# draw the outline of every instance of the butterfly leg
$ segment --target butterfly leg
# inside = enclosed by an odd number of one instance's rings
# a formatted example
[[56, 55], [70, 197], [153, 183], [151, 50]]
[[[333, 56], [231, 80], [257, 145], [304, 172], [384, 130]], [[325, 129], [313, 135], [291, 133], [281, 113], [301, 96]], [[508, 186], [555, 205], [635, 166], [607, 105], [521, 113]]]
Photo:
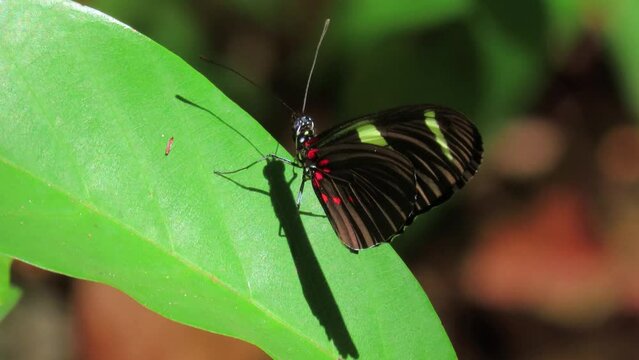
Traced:
[[296, 167], [300, 168], [302, 167], [295, 162], [291, 160], [284, 158], [274, 154], [268, 154], [244, 167], [235, 170], [227, 171], [213, 171], [217, 175], [225, 175], [232, 174], [246, 170], [259, 163], [266, 160], [270, 160], [279, 161], [290, 165]]
[[302, 197], [305, 183], [306, 181], [306, 179], [302, 179], [298, 193], [296, 201], [296, 206], [298, 211], [299, 211], [301, 204]]
[[275, 154], [268, 154], [262, 159], [269, 159], [282, 162], [298, 168], [302, 168], [302, 166], [301, 166], [294, 161], [279, 156]]

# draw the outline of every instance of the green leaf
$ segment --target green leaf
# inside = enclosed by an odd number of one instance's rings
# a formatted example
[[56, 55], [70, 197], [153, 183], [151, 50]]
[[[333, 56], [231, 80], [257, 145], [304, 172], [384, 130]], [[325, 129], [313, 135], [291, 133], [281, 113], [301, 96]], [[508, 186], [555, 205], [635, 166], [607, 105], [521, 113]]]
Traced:
[[[213, 174], [214, 169], [235, 169], [260, 158], [256, 148], [266, 153], [275, 149], [275, 141], [249, 116], [177, 56], [128, 27], [96, 11], [72, 2], [8, 0], [0, 3], [0, 107], [3, 112], [0, 129], [0, 252], [51, 271], [108, 284], [124, 291], [145, 306], [173, 320], [254, 343], [275, 358], [333, 359], [343, 358], [455, 358], [455, 354], [437, 316], [417, 281], [388, 244], [354, 255], [339, 242], [327, 219], [297, 214], [288, 180], [293, 174], [279, 163], [256, 166], [232, 176], [239, 185]], [[302, 211], [320, 214], [322, 209], [312, 195], [307, 194]], [[171, 154], [163, 155], [168, 138], [176, 139]], [[176, 94], [198, 104], [201, 108], [176, 100]], [[281, 222], [287, 237], [278, 236]]]
[[599, 13], [605, 14], [605, 33], [616, 65], [615, 69], [624, 91], [624, 96], [628, 106], [632, 109], [639, 120], [639, 48], [637, 45], [639, 42], [639, 25], [636, 18], [639, 14], [639, 2], [632, 0], [620, 0], [613, 2], [607, 2], [603, 5], [599, 6]]
[[381, 1], [375, 0], [353, 0], [342, 2], [337, 2], [338, 9], [332, 12], [335, 16], [336, 33], [347, 39], [346, 44], [350, 46], [365, 44], [376, 41], [381, 37], [386, 37], [405, 31], [433, 27], [465, 15], [473, 8], [473, 2], [469, 0], [423, 0], [419, 1], [409, 0]]
[[472, 38], [465, 27], [455, 23], [440, 27], [416, 38], [399, 36], [388, 39], [380, 39], [367, 48], [360, 48], [357, 54], [353, 54], [341, 61], [348, 66], [344, 72], [343, 84], [337, 88], [343, 89], [343, 113], [358, 115], [393, 107], [409, 104], [430, 103], [445, 105], [466, 113], [472, 115], [478, 99], [478, 75], [473, 63], [477, 61], [477, 57], [472, 46]]
[[545, 0], [544, 5], [548, 18], [548, 35], [549, 49], [554, 58], [561, 61], [573, 51], [577, 42], [585, 31], [584, 26], [583, 7], [588, 3], [581, 0]]
[[10, 276], [11, 258], [0, 255], [0, 320], [4, 318], [15, 305], [20, 297], [20, 291], [16, 288], [11, 286], [10, 281]]
[[118, 14], [119, 19], [133, 26], [139, 31], [161, 43], [173, 52], [187, 59], [197, 59], [198, 53], [207, 44], [207, 40], [202, 31], [198, 31], [198, 27], [193, 22], [192, 11], [183, 1], [169, 0], [160, 0], [152, 2], [153, 6], [149, 6], [150, 2], [122, 0], [91, 0], [91, 6], [105, 13]]
[[473, 17], [470, 23], [478, 51], [479, 65], [479, 92], [481, 100], [475, 115], [488, 142], [505, 124], [507, 119], [529, 105], [543, 85], [546, 66], [545, 60], [546, 30], [544, 10], [540, 2], [515, 2], [504, 0], [486, 0]]

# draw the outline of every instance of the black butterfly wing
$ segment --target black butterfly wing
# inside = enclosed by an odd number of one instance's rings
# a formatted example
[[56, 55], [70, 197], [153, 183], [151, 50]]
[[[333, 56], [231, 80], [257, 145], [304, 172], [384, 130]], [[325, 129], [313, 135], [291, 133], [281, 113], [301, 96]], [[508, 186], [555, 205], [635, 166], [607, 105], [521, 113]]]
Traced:
[[319, 147], [314, 156], [317, 166], [311, 167], [312, 185], [335, 231], [346, 246], [355, 250], [371, 247], [391, 240], [393, 236], [401, 232], [408, 221], [412, 218], [415, 207], [416, 195], [415, 171], [411, 161], [400, 153], [390, 149], [363, 143], [354, 144], [336, 144]]
[[475, 126], [462, 114], [451, 109], [429, 105], [417, 105], [397, 108], [357, 118], [320, 134], [314, 146], [321, 148], [338, 144], [369, 144], [388, 148], [400, 153], [409, 159], [415, 169], [417, 200], [414, 215], [424, 212], [448, 199], [456, 190], [462, 187], [476, 172], [481, 162], [483, 150], [481, 137]]

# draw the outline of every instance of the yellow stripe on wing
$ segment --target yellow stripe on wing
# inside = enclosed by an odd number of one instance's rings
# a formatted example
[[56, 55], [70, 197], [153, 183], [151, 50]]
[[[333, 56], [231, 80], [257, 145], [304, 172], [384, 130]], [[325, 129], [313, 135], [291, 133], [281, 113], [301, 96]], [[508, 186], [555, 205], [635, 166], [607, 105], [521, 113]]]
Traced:
[[359, 138], [362, 143], [366, 143], [375, 145], [380, 146], [386, 146], [388, 145], [378, 129], [372, 124], [366, 124], [356, 128]]
[[428, 110], [424, 112], [425, 123], [431, 132], [435, 135], [435, 139], [437, 143], [440, 147], [444, 155], [451, 161], [453, 161], [453, 157], [447, 142], [440, 128], [435, 115], [435, 111], [431, 110]]

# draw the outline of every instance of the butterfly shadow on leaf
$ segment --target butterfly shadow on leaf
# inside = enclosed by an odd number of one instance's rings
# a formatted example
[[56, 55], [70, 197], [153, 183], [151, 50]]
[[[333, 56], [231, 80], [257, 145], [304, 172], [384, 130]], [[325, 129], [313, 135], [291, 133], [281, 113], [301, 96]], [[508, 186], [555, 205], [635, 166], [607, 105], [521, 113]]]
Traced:
[[[284, 164], [280, 161], [267, 160], [263, 173], [269, 184], [269, 191], [246, 186], [224, 175], [218, 175], [246, 190], [270, 196], [274, 211], [280, 223], [280, 233], [287, 239], [302, 288], [304, 296], [312, 312], [324, 328], [328, 338], [334, 343], [342, 358], [350, 357], [358, 358], [359, 354], [347, 328], [338, 306], [311, 245], [300, 216], [321, 216], [298, 211], [293, 195], [290, 189], [290, 183], [285, 180]], [[206, 112], [235, 132], [261, 155], [261, 151], [246, 137], [211, 111], [180, 95], [174, 95], [177, 100]]]
[[300, 215], [311, 216], [319, 216], [310, 213], [298, 212], [293, 194], [290, 189], [290, 183], [285, 180], [284, 164], [279, 161], [267, 160], [263, 173], [269, 184], [269, 191], [248, 187], [224, 175], [219, 175], [248, 191], [258, 192], [269, 196], [275, 213], [280, 223], [281, 231], [288, 242], [305, 298], [312, 312], [324, 328], [328, 337], [335, 345], [342, 358], [349, 357], [358, 358], [359, 354], [350, 335], [335, 299], [315, 254], [303, 225]]

